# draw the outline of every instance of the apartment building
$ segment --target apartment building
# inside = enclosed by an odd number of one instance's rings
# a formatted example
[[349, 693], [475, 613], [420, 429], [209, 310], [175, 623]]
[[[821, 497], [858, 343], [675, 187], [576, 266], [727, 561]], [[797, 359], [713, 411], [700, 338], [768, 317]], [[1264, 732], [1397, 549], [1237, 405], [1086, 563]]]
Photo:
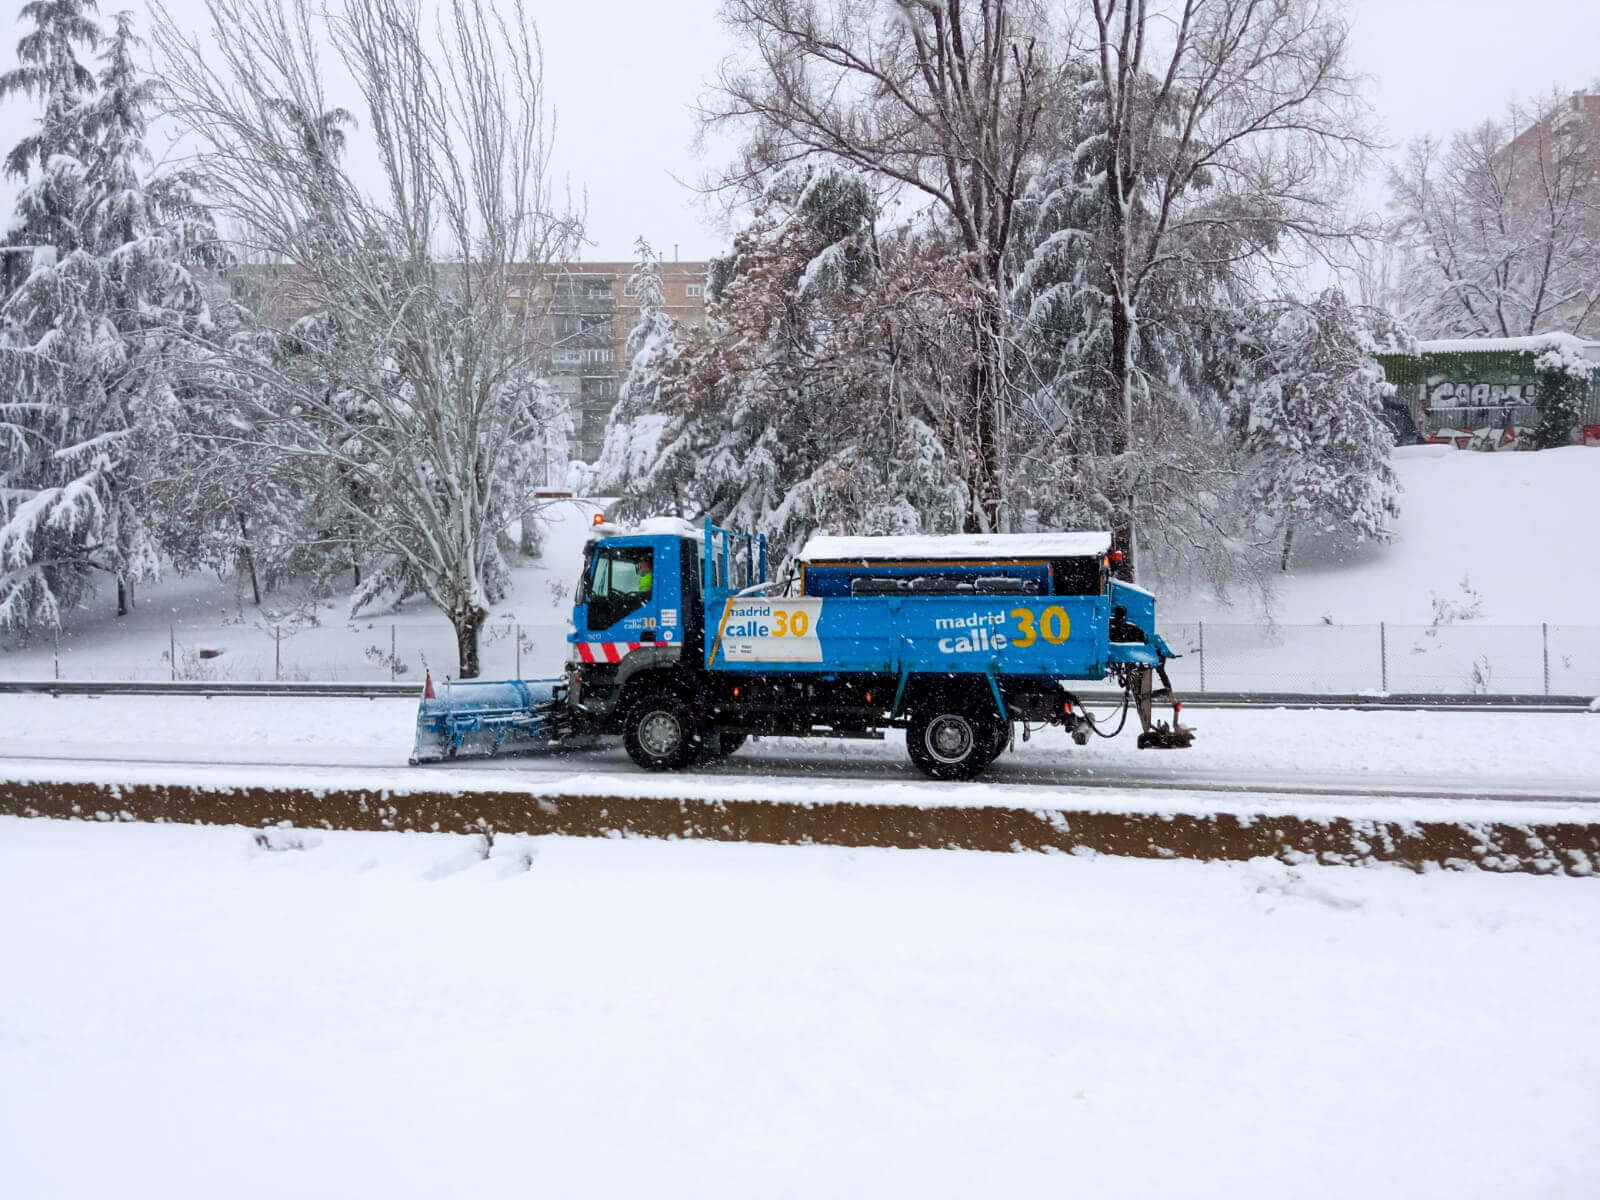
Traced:
[[[640, 309], [627, 284], [635, 265], [630, 262], [552, 264], [541, 296], [548, 314], [549, 375], [554, 386], [569, 396], [577, 425], [572, 448], [573, 456], [592, 463], [601, 450], [606, 423], [627, 373], [626, 342]], [[663, 299], [667, 313], [683, 328], [705, 322], [707, 262], [663, 262], [662, 267]]]

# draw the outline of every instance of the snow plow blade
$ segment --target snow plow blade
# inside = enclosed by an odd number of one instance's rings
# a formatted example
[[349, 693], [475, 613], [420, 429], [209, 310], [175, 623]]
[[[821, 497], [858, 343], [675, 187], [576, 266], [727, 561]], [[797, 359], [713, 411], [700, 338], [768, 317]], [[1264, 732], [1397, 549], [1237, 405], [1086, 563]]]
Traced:
[[415, 745], [409, 762], [413, 765], [456, 758], [461, 753], [492, 755], [502, 751], [551, 749], [573, 729], [565, 703], [565, 680], [474, 681], [445, 682], [437, 686], [437, 695], [423, 697], [419, 706]]

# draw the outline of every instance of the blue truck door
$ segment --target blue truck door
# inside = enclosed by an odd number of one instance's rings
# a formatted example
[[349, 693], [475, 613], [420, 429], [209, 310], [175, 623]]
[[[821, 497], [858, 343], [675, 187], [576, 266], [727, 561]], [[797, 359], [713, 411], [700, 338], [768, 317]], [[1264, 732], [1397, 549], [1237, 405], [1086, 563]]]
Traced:
[[573, 642], [613, 645], [681, 642], [681, 578], [677, 538], [657, 536], [610, 537], [593, 543], [586, 558], [582, 584], [574, 610]]

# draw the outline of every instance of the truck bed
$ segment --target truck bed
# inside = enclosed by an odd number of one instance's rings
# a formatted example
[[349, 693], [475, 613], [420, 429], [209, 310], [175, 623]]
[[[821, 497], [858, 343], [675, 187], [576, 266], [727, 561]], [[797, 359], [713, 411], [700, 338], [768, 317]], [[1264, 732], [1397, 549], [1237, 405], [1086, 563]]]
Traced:
[[777, 669], [826, 673], [979, 673], [1093, 680], [1104, 678], [1112, 663], [1159, 664], [1153, 631], [1155, 602], [1148, 592], [1114, 583], [1106, 596], [867, 595], [775, 598], [730, 595], [720, 605], [707, 605], [707, 667], [714, 670], [760, 672]]

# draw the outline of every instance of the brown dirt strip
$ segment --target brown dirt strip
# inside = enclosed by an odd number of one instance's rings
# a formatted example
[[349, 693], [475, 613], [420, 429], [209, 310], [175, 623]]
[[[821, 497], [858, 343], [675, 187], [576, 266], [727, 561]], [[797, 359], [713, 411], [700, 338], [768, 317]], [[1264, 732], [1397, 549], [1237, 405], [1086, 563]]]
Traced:
[[0, 784], [0, 814], [56, 818], [364, 830], [402, 830], [543, 835], [684, 838], [790, 845], [962, 849], [1003, 852], [1094, 852], [1118, 856], [1216, 861], [1271, 857], [1286, 861], [1354, 865], [1384, 862], [1419, 870], [1432, 866], [1550, 874], [1600, 874], [1600, 821], [1397, 821], [1266, 812], [1248, 815], [1118, 812], [998, 806], [920, 807], [905, 804], [567, 796], [535, 797], [513, 792], [461, 793], [348, 788], [238, 787], [3, 780]]

